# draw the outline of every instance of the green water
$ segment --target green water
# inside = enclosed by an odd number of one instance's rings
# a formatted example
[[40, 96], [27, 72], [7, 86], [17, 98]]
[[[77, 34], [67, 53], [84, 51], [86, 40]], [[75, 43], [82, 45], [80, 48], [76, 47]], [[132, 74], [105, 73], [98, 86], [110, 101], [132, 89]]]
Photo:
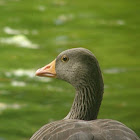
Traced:
[[46, 123], [64, 118], [67, 114], [71, 106], [74, 96], [74, 90], [71, 85], [56, 79], [39, 79], [34, 76], [35, 70], [45, 65], [54, 59], [63, 50], [76, 47], [84, 47], [91, 50], [97, 58], [100, 64], [104, 79], [105, 87], [104, 97], [98, 118], [106, 118], [118, 120], [125, 124], [136, 132], [140, 137], [140, 52], [140, 20], [139, 16], [140, 10], [139, 6], [140, 2], [139, 0], [128, 1], [124, 0], [94, 1], [89, 0], [83, 1], [65, 0], [48, 0], [44, 1], [40, 0], [23, 0], [0, 0], [0, 140], [28, 140], [36, 130]]

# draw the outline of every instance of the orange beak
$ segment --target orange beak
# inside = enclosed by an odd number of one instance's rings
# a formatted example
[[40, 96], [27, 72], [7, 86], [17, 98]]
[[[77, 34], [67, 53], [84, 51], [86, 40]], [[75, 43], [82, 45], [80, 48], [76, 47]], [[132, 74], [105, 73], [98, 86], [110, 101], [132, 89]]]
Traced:
[[50, 77], [55, 78], [56, 76], [55, 66], [56, 60], [53, 61], [49, 64], [41, 68], [36, 71], [36, 76], [46, 77]]

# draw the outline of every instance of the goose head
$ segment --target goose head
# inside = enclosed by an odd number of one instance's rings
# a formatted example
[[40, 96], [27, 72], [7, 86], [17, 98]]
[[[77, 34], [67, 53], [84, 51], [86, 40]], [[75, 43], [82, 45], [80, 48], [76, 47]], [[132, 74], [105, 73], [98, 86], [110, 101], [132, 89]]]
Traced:
[[37, 70], [36, 73], [37, 76], [49, 77], [56, 78], [63, 80], [69, 83], [75, 87], [76, 88], [83, 86], [85, 86], [91, 82], [96, 82], [102, 79], [99, 66], [97, 60], [93, 54], [88, 50], [83, 48], [72, 48], [74, 49], [69, 49], [62, 52], [58, 55], [56, 59], [49, 64]]

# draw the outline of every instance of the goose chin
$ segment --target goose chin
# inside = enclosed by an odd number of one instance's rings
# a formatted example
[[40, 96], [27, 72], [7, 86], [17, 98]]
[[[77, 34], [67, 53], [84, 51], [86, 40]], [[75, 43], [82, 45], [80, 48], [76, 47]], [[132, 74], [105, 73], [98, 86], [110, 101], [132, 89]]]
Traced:
[[36, 71], [36, 76], [45, 77], [49, 77], [56, 78], [56, 74], [44, 72], [41, 72], [40, 69]]
[[49, 73], [45, 73], [37, 76], [43, 77], [47, 77], [56, 78], [56, 75]]

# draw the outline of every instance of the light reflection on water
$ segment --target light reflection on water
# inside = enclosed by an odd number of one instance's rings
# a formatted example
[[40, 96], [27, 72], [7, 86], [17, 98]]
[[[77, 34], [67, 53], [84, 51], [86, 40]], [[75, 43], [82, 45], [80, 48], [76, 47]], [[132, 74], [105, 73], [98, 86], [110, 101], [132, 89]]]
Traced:
[[15, 104], [17, 103], [13, 104], [9, 104], [1, 102], [0, 103], [0, 112], [7, 109], [20, 109], [20, 108], [25, 106], [26, 105]]
[[[19, 35], [15, 35], [11, 37], [0, 38], [0, 42], [4, 44], [13, 45], [17, 45], [15, 46], [20, 47], [32, 49], [38, 49], [39, 47], [39, 45], [37, 44], [32, 43], [26, 36], [22, 34], [17, 34]], [[18, 32], [16, 30], [12, 32]]]
[[140, 68], [118, 68], [120, 67], [116, 68], [118, 67], [114, 67], [112, 68], [105, 69], [104, 68], [103, 73], [110, 74], [116, 74], [128, 72], [140, 71]]
[[36, 70], [28, 69], [15, 69], [17, 70], [10, 71], [5, 73], [6, 76], [9, 77], [15, 76], [16, 77], [21, 77], [25, 76], [32, 79], [35, 79], [42, 82], [49, 82], [53, 80], [51, 78], [43, 77], [36, 77], [35, 74]]
[[12, 86], [17, 87], [17, 86], [20, 87], [25, 87], [26, 85], [26, 83], [22, 81], [12, 81], [11, 84]]
[[115, 74], [125, 72], [128, 70], [125, 68], [111, 68], [109, 69], [104, 69], [103, 72], [107, 74]]

